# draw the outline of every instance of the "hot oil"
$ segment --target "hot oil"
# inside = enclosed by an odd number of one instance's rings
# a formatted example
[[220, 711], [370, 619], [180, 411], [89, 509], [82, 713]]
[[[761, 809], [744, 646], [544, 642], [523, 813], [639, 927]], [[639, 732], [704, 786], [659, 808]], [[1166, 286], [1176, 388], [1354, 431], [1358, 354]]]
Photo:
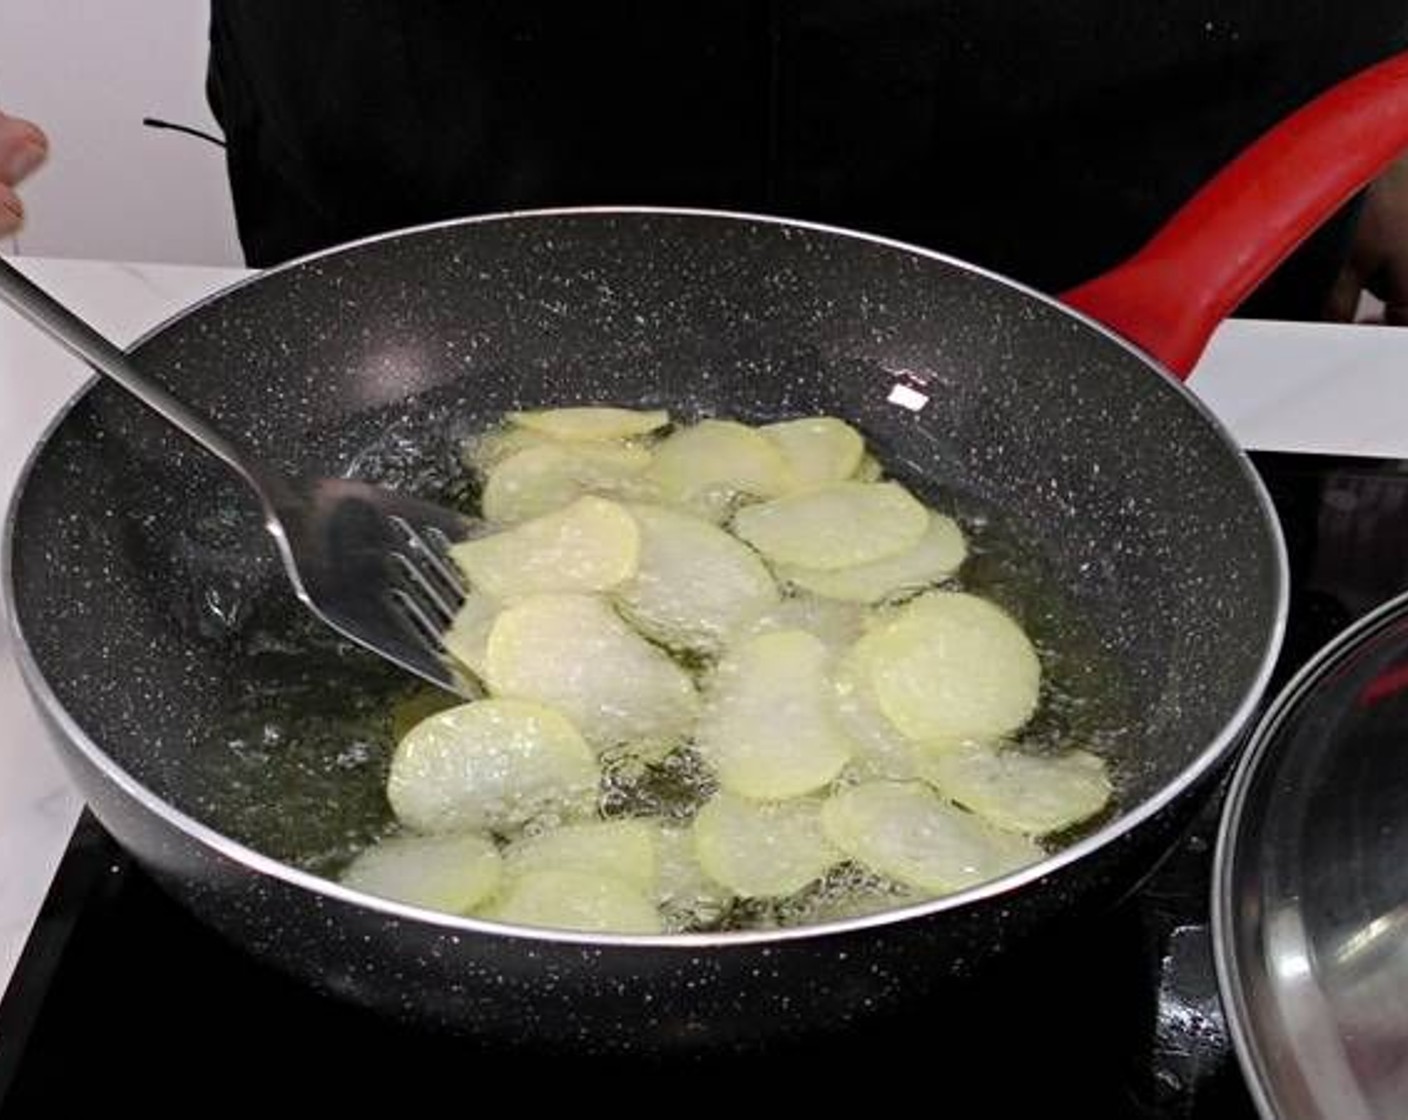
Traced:
[[[211, 825], [268, 855], [332, 878], [361, 850], [396, 827], [383, 791], [395, 742], [415, 721], [459, 699], [418, 683], [326, 630], [286, 597], [272, 596], [266, 604], [230, 603], [228, 593], [203, 597], [224, 621], [241, 620], [233, 635], [241, 668], [221, 737], [205, 759], [220, 795], [204, 805]], [[992, 598], [1016, 616], [1038, 649], [1044, 673], [1039, 711], [1021, 734], [1020, 748], [1043, 753], [1079, 747], [1106, 757], [1119, 787], [1120, 746], [1132, 721], [1130, 699], [1117, 663], [1104, 651], [1095, 630], [1051, 575], [1040, 552], [995, 511], [970, 498], [899, 477], [928, 505], [955, 518], [965, 531], [971, 553], [953, 586]], [[850, 864], [841, 864], [812, 886], [785, 900], [721, 902], [706, 892], [697, 905], [677, 904], [668, 909], [669, 928], [715, 930], [802, 924], [875, 911], [919, 900], [912, 891]], [[477, 513], [477, 481], [460, 460], [459, 445], [467, 426], [448, 410], [428, 418], [441, 436], [426, 441], [427, 417], [410, 417], [363, 444], [348, 472]], [[606, 817], [646, 815], [683, 829], [715, 786], [708, 769], [687, 745], [665, 755], [641, 758], [625, 752], [605, 758], [601, 810]], [[1091, 831], [1117, 811], [1117, 802], [1095, 819], [1057, 838], [1063, 845]], [[706, 678], [712, 663], [692, 653], [679, 660], [699, 681]]]
[[239, 683], [230, 694], [228, 711], [219, 722], [223, 734], [202, 759], [208, 787], [218, 792], [201, 805], [212, 825], [264, 853], [307, 870], [334, 876], [355, 854], [384, 833], [392, 823], [384, 792], [399, 709], [415, 696], [400, 672], [332, 635], [296, 608], [258, 615], [241, 636]]
[[1113, 766], [1117, 785], [1126, 761], [1122, 757], [1134, 720], [1134, 700], [1125, 670], [1100, 636], [1097, 626], [1051, 571], [1043, 554], [995, 512], [971, 513], [975, 503], [959, 501], [955, 513], [970, 542], [970, 555], [961, 572], [961, 587], [1004, 606], [1020, 623], [1037, 650], [1042, 668], [1041, 696], [1036, 714], [1022, 730], [1018, 741], [1024, 748], [1040, 754], [1082, 747], [1102, 756]]

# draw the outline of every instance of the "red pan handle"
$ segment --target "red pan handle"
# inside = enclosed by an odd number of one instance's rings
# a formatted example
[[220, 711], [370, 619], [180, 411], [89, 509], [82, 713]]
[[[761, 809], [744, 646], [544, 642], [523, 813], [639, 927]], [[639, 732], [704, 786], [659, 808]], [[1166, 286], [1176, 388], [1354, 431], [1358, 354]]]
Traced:
[[1372, 180], [1408, 146], [1408, 55], [1407, 51], [1367, 69], [1328, 90], [1270, 130], [1203, 186], [1133, 257], [1100, 276], [1062, 294], [1062, 302], [1102, 322], [1144, 349], [1182, 380], [1189, 375], [1215, 329], [1296, 246]]

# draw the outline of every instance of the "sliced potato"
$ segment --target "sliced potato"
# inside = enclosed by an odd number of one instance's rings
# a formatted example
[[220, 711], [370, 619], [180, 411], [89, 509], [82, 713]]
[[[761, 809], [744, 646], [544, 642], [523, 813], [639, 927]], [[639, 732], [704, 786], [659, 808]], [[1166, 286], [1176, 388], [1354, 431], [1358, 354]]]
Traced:
[[978, 817], [947, 804], [924, 782], [872, 781], [846, 788], [825, 801], [820, 814], [824, 833], [832, 845], [862, 865], [899, 882], [936, 894], [962, 890], [1042, 859], [1043, 852], [1033, 841], [1022, 835], [998, 829]]
[[399, 742], [409, 731], [423, 720], [446, 709], [465, 703], [465, 698], [440, 687], [428, 685], [417, 689], [394, 704], [390, 713], [391, 735], [393, 741]]
[[884, 476], [884, 470], [879, 460], [873, 455], [866, 453], [861, 458], [852, 477], [854, 481], [869, 482], [881, 481]]
[[543, 705], [510, 699], [490, 699], [466, 703], [437, 713], [422, 721], [396, 745], [387, 784], [387, 796], [398, 819], [410, 829], [424, 833], [505, 831], [539, 818], [568, 819], [591, 813], [595, 808], [600, 773], [595, 756], [581, 735], [562, 714]]
[[604, 600], [596, 596], [563, 594], [527, 597], [503, 609], [491, 630], [486, 653], [486, 682], [492, 694], [535, 700], [563, 711], [597, 750], [619, 745], [661, 746], [687, 736], [701, 705], [691, 678], [667, 656], [628, 626]]
[[741, 495], [762, 498], [785, 494], [791, 487], [792, 475], [782, 454], [775, 445], [755, 429], [733, 421], [707, 420], [675, 430], [655, 447], [653, 461], [647, 473], [658, 488], [662, 501], [686, 507], [714, 521], [726, 517], [733, 502]]
[[967, 546], [961, 529], [950, 517], [931, 512], [925, 532], [912, 547], [897, 554], [867, 563], [830, 570], [823, 570], [793, 565], [780, 565], [776, 571], [780, 579], [820, 596], [859, 603], [876, 603], [894, 595], [924, 588], [951, 576], [960, 567], [967, 555]]
[[[819, 415], [756, 427], [719, 418], [673, 428], [669, 413], [591, 405], [510, 413], [507, 426], [466, 440], [462, 458], [479, 475], [484, 516], [510, 528], [455, 547], [473, 590], [445, 639], [456, 663], [475, 673], [493, 699], [438, 712], [414, 724], [398, 747], [386, 793], [402, 822], [429, 835], [397, 839], [488, 850], [482, 876], [464, 887], [451, 861], [404, 864], [391, 842], [369, 851], [348, 876], [385, 874], [384, 896], [526, 925], [621, 933], [713, 929], [739, 897], [777, 899], [768, 912], [787, 925], [858, 913], [971, 886], [1043, 858], [1039, 840], [1096, 815], [1113, 795], [1104, 762], [1085, 752], [1034, 756], [1004, 741], [1032, 716], [1040, 691], [1040, 659], [1017, 622], [990, 601], [937, 587], [959, 570], [968, 551], [961, 530], [890, 479], [857, 430], [838, 417]], [[601, 820], [598, 805], [671, 817]], [[685, 768], [654, 770], [661, 752]], [[690, 672], [707, 682], [702, 700]]]
[[540, 516], [567, 505], [586, 493], [615, 498], [644, 493], [647, 487], [641, 476], [653, 459], [650, 452], [641, 448], [607, 443], [556, 443], [526, 448], [502, 460], [490, 470], [481, 495], [481, 512], [486, 519], [500, 523], [513, 523]]
[[1113, 791], [1104, 760], [1086, 751], [1074, 750], [1058, 755], [1032, 755], [1013, 748], [965, 741], [945, 744], [926, 744], [918, 756], [918, 774], [950, 799], [1004, 829], [1039, 836], [1068, 828], [1097, 814], [1107, 803]]
[[546, 592], [589, 592], [611, 589], [631, 578], [636, 572], [641, 539], [636, 521], [624, 507], [611, 501], [587, 494], [566, 507], [499, 532], [458, 542], [449, 553], [473, 588], [501, 601]]
[[864, 439], [852, 426], [835, 417], [816, 416], [765, 425], [758, 430], [781, 450], [793, 478], [793, 488], [802, 489], [850, 478], [859, 466], [865, 451]]
[[652, 432], [669, 424], [670, 416], [666, 410], [638, 410], [601, 406], [573, 406], [531, 411], [515, 411], [507, 414], [509, 420], [517, 426], [564, 441], [602, 441], [627, 439]]
[[569, 823], [515, 840], [505, 851], [505, 874], [511, 878], [542, 869], [569, 869], [613, 875], [648, 893], [656, 890], [659, 862], [656, 846], [660, 826], [645, 820], [621, 819]]
[[713, 696], [699, 727], [696, 746], [715, 770], [722, 789], [756, 800], [782, 800], [817, 790], [835, 779], [851, 756], [851, 743], [835, 717], [828, 674], [832, 654], [821, 640], [799, 629], [759, 635], [738, 645], [719, 666]]
[[500, 897], [480, 912], [480, 916], [505, 923], [591, 932], [637, 934], [660, 933], [664, 927], [661, 916], [648, 896], [638, 887], [624, 879], [610, 874], [573, 868], [550, 869], [538, 868], [508, 881]]
[[863, 636], [854, 648], [882, 712], [903, 734], [916, 741], [999, 738], [1017, 729], [1030, 718], [1038, 702], [1041, 669], [1035, 649], [1019, 625], [996, 604], [969, 593], [932, 590], [905, 604]]
[[918, 744], [901, 733], [881, 711], [869, 678], [868, 665], [852, 651], [838, 660], [832, 675], [834, 709], [838, 722], [852, 741], [854, 748], [847, 775], [870, 779], [910, 780], [918, 775]]
[[633, 504], [627, 507], [640, 527], [641, 545], [636, 576], [616, 589], [612, 596], [634, 625], [646, 635], [669, 647], [707, 651], [717, 650], [726, 635], [744, 619], [778, 602], [779, 592], [769, 569], [754, 552], [718, 526], [688, 513], [653, 505]]
[[833, 570], [871, 562], [906, 551], [916, 545], [929, 525], [929, 511], [897, 482], [868, 483], [843, 481], [741, 508], [734, 516], [732, 530], [775, 563], [821, 570]]
[[494, 842], [485, 835], [472, 834], [399, 835], [386, 838], [363, 850], [345, 870], [339, 880], [349, 888], [415, 906], [463, 915], [489, 897], [499, 887], [503, 862]]
[[717, 921], [734, 897], [733, 892], [708, 876], [699, 863], [692, 827], [661, 827], [657, 836], [659, 867], [655, 899], [669, 925], [677, 928], [702, 926]]
[[694, 846], [700, 865], [709, 876], [742, 897], [779, 897], [792, 894], [821, 877], [840, 858], [822, 832], [819, 803], [809, 798], [764, 804], [720, 791], [700, 809], [693, 823]]
[[481, 478], [485, 477], [496, 464], [527, 448], [556, 444], [550, 437], [518, 427], [497, 427], [474, 433], [464, 439], [461, 444], [460, 457], [463, 464]]
[[786, 595], [777, 603], [743, 621], [734, 632], [735, 640], [782, 630], [802, 630], [818, 638], [830, 649], [837, 651], [848, 649], [864, 631], [866, 616], [864, 609], [856, 604], [823, 598], [804, 593]]
[[478, 591], [470, 590], [448, 629], [442, 637], [442, 641], [449, 653], [481, 680], [485, 674], [485, 659], [488, 635], [495, 619], [502, 606], [500, 601]]

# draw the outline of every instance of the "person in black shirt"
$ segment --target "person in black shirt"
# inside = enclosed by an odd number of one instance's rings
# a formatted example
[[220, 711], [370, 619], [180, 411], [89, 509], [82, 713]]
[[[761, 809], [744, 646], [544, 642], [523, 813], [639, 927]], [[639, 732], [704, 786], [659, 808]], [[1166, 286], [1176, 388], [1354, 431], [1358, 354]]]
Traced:
[[[1174, 0], [1156, 5], [1110, 0], [1012, 6], [980, 0], [712, 0], [709, 4], [387, 2], [212, 0], [208, 91], [223, 130], [240, 237], [248, 263], [262, 267], [356, 237], [432, 220], [521, 208], [593, 204], [654, 204], [725, 208], [833, 223], [891, 236], [956, 255], [1053, 292], [1094, 276], [1135, 250], [1172, 210], [1250, 140], [1316, 93], [1408, 43], [1408, 11], [1396, 0]], [[1302, 319], [1352, 307], [1359, 282], [1400, 278], [1382, 256], [1406, 251], [1392, 180], [1371, 197], [1362, 230], [1370, 251], [1350, 254], [1354, 206], [1312, 239], [1247, 306], [1255, 313]]]
[[[1097, 274], [1135, 250], [1176, 206], [1259, 133], [1323, 89], [1408, 43], [1408, 10], [1394, 0], [1186, 0], [1154, 5], [1105, 0], [1014, 7], [980, 0], [770, 0], [721, 0], [700, 4], [369, 3], [213, 1], [209, 84], [212, 106], [225, 131], [239, 232], [249, 263], [262, 266], [367, 234], [455, 216], [558, 205], [653, 204], [727, 208], [839, 224], [936, 248], [1053, 292]], [[1318, 318], [1348, 252], [1352, 209], [1311, 240], [1255, 297], [1258, 314]]]

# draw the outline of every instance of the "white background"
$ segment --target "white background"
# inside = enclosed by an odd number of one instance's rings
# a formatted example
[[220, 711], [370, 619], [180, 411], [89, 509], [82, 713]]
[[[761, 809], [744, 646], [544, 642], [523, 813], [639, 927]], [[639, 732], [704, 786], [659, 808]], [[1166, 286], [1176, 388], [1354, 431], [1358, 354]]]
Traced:
[[28, 255], [215, 265], [241, 265], [221, 147], [182, 134], [143, 127], [142, 118], [152, 116], [219, 134], [203, 95], [208, 45], [208, 7], [204, 0], [0, 0], [0, 110], [35, 120], [51, 137], [50, 161], [22, 190], [28, 221], [13, 248]]

